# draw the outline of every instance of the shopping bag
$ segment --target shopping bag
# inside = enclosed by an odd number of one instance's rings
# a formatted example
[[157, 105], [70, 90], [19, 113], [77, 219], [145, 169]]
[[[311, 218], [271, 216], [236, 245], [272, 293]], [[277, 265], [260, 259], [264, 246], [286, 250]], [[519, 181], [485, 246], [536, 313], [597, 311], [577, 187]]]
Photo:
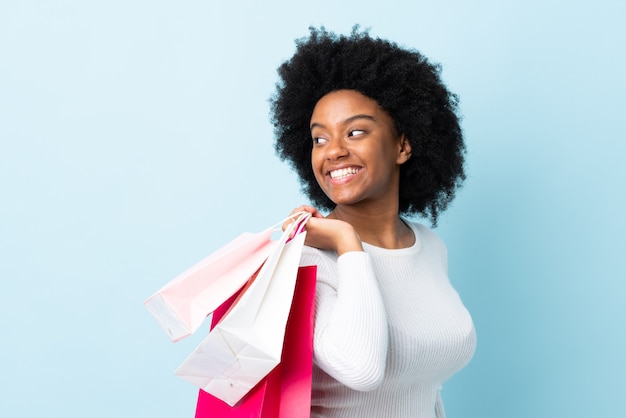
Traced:
[[[281, 363], [242, 399], [235, 406], [231, 406], [201, 389], [198, 396], [195, 418], [228, 418], [232, 417], [261, 418], [310, 418], [312, 371], [314, 311], [316, 277], [316, 266], [299, 267], [293, 300], [286, 328]], [[232, 303], [233, 297], [213, 313], [213, 327]]]
[[286, 324], [293, 297], [298, 267], [306, 233], [302, 229], [310, 214], [304, 214], [286, 228], [273, 251], [247, 289], [243, 291], [239, 299], [189, 357], [180, 365], [175, 374], [205, 390], [230, 405], [234, 405], [276, 367], [280, 361]]
[[173, 341], [177, 341], [195, 332], [210, 313], [242, 287], [261, 266], [277, 243], [270, 239], [274, 228], [270, 228], [260, 233], [246, 233], [242, 234], [169, 282], [144, 302], [146, 307]]
[[280, 405], [279, 418], [310, 418], [311, 402], [312, 376], [313, 342], [315, 306], [316, 278], [316, 266], [299, 267], [293, 302], [286, 330], [281, 361], [279, 365], [281, 372]]

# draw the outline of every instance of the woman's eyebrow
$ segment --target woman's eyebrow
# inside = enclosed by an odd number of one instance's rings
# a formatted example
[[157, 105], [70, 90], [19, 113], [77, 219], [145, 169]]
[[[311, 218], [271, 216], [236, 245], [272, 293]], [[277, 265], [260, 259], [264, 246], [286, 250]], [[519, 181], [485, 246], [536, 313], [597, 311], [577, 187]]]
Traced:
[[[347, 124], [360, 119], [364, 119], [376, 122], [376, 120], [373, 116], [366, 114], [357, 114], [346, 119], [341, 123], [346, 124]], [[310, 127], [310, 130], [312, 130], [316, 127], [324, 128], [325, 127], [323, 124], [319, 123], [312, 123]]]

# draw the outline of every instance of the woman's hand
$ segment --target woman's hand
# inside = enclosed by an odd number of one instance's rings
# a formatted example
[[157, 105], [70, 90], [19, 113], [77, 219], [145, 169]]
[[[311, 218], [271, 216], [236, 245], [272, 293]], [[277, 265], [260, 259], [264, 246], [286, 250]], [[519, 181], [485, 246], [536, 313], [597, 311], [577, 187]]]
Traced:
[[[304, 243], [309, 246], [325, 250], [334, 250], [340, 255], [346, 252], [353, 251], [363, 251], [362, 243], [355, 229], [349, 223], [339, 220], [326, 218], [316, 209], [310, 206], [303, 205], [293, 210], [291, 214], [305, 211], [311, 213], [311, 217], [307, 222], [305, 228], [307, 235]], [[283, 231], [287, 225], [296, 220], [292, 219], [286, 222], [283, 226]]]

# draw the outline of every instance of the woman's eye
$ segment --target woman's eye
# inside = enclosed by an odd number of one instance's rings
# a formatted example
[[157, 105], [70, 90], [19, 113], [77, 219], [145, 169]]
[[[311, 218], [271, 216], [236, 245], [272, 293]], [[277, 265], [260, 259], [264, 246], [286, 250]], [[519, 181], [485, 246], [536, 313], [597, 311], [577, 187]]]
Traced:
[[362, 130], [351, 130], [348, 135], [350, 137], [362, 135], [366, 132]]
[[316, 144], [320, 144], [325, 143], [328, 141], [324, 138], [320, 137], [314, 137], [313, 139], [313, 143]]

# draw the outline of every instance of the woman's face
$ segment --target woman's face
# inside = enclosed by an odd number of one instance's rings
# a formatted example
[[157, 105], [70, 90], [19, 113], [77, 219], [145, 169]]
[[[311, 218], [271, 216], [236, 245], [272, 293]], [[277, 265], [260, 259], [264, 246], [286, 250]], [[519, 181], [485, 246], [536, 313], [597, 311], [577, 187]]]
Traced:
[[354, 90], [338, 90], [323, 96], [315, 106], [310, 122], [313, 145], [311, 158], [313, 170], [318, 183], [329, 198], [337, 205], [346, 205], [397, 204], [400, 166], [410, 157], [410, 145], [403, 135], [397, 135], [392, 118], [380, 107], [376, 101]]

